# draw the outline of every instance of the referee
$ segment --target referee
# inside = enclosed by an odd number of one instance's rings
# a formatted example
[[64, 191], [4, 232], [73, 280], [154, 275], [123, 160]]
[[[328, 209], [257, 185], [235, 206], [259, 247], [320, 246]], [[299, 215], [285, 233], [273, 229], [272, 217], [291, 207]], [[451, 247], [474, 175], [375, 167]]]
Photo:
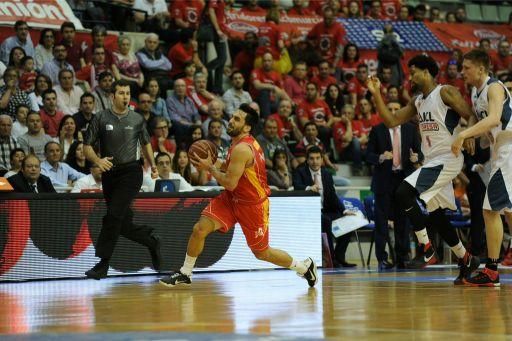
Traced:
[[[98, 280], [107, 276], [110, 259], [120, 234], [124, 237], [148, 247], [150, 252], [154, 269], [159, 270], [161, 262], [160, 245], [160, 238], [153, 233], [153, 228], [133, 224], [133, 212], [130, 207], [134, 198], [141, 188], [143, 177], [142, 167], [140, 161], [140, 151], [142, 145], [142, 152], [151, 165], [152, 178], [158, 177], [149, 136], [146, 129], [146, 124], [143, 117], [128, 108], [130, 97], [130, 84], [123, 79], [112, 83], [112, 94], [113, 102], [112, 109], [100, 111], [93, 118], [85, 134], [84, 147], [84, 152], [87, 159], [97, 165], [103, 173], [102, 178], [103, 191], [107, 207], [107, 213], [103, 220], [103, 225], [96, 244], [96, 256], [102, 260], [84, 274], [89, 278], [93, 278]], [[98, 142], [100, 143], [101, 159], [96, 153], [92, 147]]]

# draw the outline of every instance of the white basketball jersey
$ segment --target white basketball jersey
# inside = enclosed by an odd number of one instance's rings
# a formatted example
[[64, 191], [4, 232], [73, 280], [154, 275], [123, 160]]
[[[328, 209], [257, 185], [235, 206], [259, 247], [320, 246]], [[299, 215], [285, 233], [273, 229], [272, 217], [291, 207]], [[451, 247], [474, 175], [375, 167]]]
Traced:
[[501, 115], [501, 124], [491, 129], [492, 143], [496, 140], [498, 134], [503, 131], [507, 131], [512, 132], [512, 121], [511, 117], [512, 113], [512, 109], [511, 96], [509, 92], [502, 82], [494, 78], [488, 77], [483, 88], [479, 94], [477, 87], [473, 87], [471, 97], [473, 110], [479, 120], [481, 120], [488, 116], [488, 91], [491, 84], [496, 83], [500, 84], [506, 92], [506, 98], [503, 103], [503, 107]]
[[440, 92], [443, 85], [438, 85], [428, 96], [424, 98], [422, 93], [416, 98], [415, 103], [419, 119], [419, 127], [422, 140], [422, 151], [426, 160], [430, 160], [439, 156], [445, 156], [451, 154], [451, 145], [454, 137], [460, 128], [459, 124], [460, 116], [452, 109], [443, 102]]

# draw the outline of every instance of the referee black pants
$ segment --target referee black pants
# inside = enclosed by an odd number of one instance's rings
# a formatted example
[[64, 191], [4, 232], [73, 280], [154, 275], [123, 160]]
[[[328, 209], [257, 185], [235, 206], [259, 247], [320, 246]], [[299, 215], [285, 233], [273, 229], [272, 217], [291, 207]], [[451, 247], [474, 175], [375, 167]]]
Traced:
[[155, 241], [152, 237], [152, 229], [146, 226], [133, 224], [133, 212], [130, 207], [134, 198], [141, 189], [143, 175], [141, 165], [137, 162], [113, 167], [110, 171], [102, 173], [102, 183], [104, 196], [107, 207], [107, 213], [103, 220], [103, 225], [96, 244], [96, 256], [103, 259], [110, 259], [118, 239], [119, 235], [148, 247], [154, 246]]

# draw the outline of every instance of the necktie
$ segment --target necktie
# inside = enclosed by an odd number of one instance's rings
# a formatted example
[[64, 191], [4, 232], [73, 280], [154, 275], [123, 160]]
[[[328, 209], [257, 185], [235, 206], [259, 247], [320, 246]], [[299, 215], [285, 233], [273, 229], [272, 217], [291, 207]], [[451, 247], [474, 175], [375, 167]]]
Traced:
[[31, 185], [32, 189], [33, 194], [34, 193], [38, 193], [37, 189], [37, 185], [35, 184], [33, 184]]
[[401, 163], [400, 154], [400, 144], [399, 127], [394, 127], [393, 130], [393, 169], [399, 168]]

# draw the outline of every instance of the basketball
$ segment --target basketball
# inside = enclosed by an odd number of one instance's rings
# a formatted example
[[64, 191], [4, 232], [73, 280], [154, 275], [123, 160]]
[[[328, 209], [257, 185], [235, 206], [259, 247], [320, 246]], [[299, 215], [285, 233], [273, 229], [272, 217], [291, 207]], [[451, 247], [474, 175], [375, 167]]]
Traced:
[[198, 140], [191, 145], [188, 151], [188, 155], [189, 159], [196, 159], [195, 153], [199, 158], [206, 159], [208, 156], [208, 152], [210, 153], [213, 163], [215, 163], [217, 159], [218, 152], [217, 147], [213, 142], [206, 140]]

